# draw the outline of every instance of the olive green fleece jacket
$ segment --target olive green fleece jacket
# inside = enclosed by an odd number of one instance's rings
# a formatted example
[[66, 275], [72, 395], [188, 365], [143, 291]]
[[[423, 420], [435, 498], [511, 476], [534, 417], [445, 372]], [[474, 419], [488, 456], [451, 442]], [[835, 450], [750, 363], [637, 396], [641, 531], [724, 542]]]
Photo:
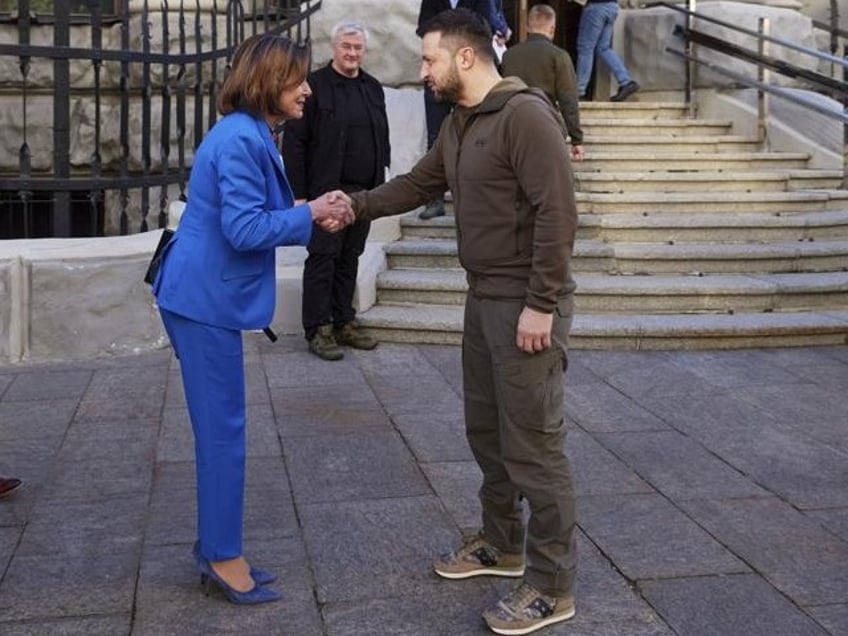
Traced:
[[512, 46], [504, 54], [501, 64], [504, 76], [517, 76], [531, 86], [539, 88], [544, 91], [551, 101], [558, 105], [572, 143], [579, 145], [583, 143], [583, 132], [580, 125], [577, 82], [574, 67], [568, 52], [557, 46], [547, 37], [541, 34], [530, 33], [524, 42]]
[[405, 212], [422, 205], [449, 189], [453, 196], [459, 259], [467, 274], [470, 290], [476, 297], [523, 300], [527, 307], [551, 314], [558, 300], [572, 293], [575, 287], [569, 267], [578, 222], [569, 154], [556, 111], [541, 91], [532, 89], [516, 78], [507, 78], [497, 83], [478, 106], [466, 109], [458, 108], [445, 119], [435, 144], [408, 172], [374, 189], [351, 194], [357, 216], [372, 219]]

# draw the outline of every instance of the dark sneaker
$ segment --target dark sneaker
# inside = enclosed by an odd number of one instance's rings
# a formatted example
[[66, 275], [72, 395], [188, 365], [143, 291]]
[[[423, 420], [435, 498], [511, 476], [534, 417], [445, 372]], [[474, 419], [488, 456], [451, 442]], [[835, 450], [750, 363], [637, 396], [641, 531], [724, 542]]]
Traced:
[[419, 219], [427, 220], [445, 215], [444, 200], [442, 199], [434, 199], [427, 204], [424, 209], [419, 215]]
[[465, 538], [462, 545], [452, 553], [440, 557], [433, 565], [434, 570], [439, 576], [449, 579], [463, 579], [483, 575], [507, 577], [522, 577], [525, 569], [523, 554], [512, 554], [503, 552], [488, 543], [481, 533]]
[[344, 353], [338, 345], [333, 335], [333, 329], [331, 325], [325, 325], [320, 327], [309, 341], [309, 350], [317, 356], [325, 360], [332, 361], [340, 360], [344, 357]]
[[540, 628], [572, 618], [575, 614], [574, 597], [562, 598], [544, 595], [528, 583], [522, 583], [508, 595], [483, 612], [483, 618], [493, 632], [508, 636], [528, 634]]
[[622, 86], [620, 86], [618, 92], [609, 99], [613, 102], [623, 101], [640, 89], [639, 85], [633, 80]]
[[349, 346], [356, 349], [369, 350], [373, 349], [377, 346], [378, 342], [374, 337], [362, 331], [358, 324], [354, 322], [350, 322], [335, 330], [335, 340], [340, 345]]

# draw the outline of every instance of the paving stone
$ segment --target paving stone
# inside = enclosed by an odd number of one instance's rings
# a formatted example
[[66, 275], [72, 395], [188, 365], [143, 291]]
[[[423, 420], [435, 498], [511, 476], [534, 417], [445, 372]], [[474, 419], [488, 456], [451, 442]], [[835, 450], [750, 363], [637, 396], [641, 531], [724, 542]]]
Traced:
[[578, 617], [596, 623], [625, 623], [648, 626], [661, 623], [653, 609], [647, 604], [615, 567], [582, 532], [578, 531], [577, 536], [578, 564], [575, 587], [575, 600]]
[[417, 348], [427, 359], [432, 366], [438, 370], [457, 394], [461, 394], [463, 385], [462, 374], [461, 349], [462, 348], [450, 345], [422, 345]]
[[23, 438], [47, 438], [57, 436], [64, 436], [65, 432], [73, 417], [79, 401], [72, 399], [56, 399], [33, 402], [0, 402], [0, 444], [8, 440]]
[[364, 498], [401, 497], [429, 494], [429, 489], [410, 453], [397, 433], [378, 431], [360, 431], [353, 433], [289, 438], [284, 447], [284, 455], [291, 475], [294, 498], [299, 506], [309, 502], [345, 501]]
[[0, 369], [0, 400], [4, 399], [5, 392], [8, 388], [15, 380], [16, 376], [9, 373], [7, 374], [2, 372], [2, 369]]
[[838, 508], [819, 510], [809, 510], [804, 512], [807, 516], [818, 521], [826, 529], [843, 540], [848, 544], [848, 506], [842, 508]]
[[760, 429], [766, 426], [777, 426], [774, 418], [746, 400], [744, 391], [736, 392], [718, 389], [713, 391], [704, 391], [688, 395], [640, 399], [641, 406], [661, 419], [669, 426], [694, 438], [700, 440], [702, 434], [707, 434], [715, 428], [721, 429], [723, 434], [727, 434], [726, 429], [732, 429], [734, 433], [752, 428]]
[[23, 524], [17, 525], [0, 526], [0, 572], [4, 572], [19, 543], [24, 528]]
[[365, 381], [360, 380], [343, 385], [276, 388], [271, 390], [271, 397], [278, 429], [282, 437], [346, 432], [371, 429], [391, 430], [391, 422]]
[[590, 435], [580, 428], [572, 427], [569, 431], [566, 443], [566, 451], [571, 467], [576, 494], [580, 496], [597, 495], [614, 495], [632, 493], [651, 493], [655, 490], [644, 481], [629, 467], [607, 450]]
[[848, 456], [810, 438], [800, 431], [779, 430], [773, 426], [753, 424], [746, 428], [714, 426], [706, 426], [694, 435], [702, 445], [764, 488], [786, 499], [800, 508], [815, 508], [848, 505], [848, 489], [844, 488], [848, 480]]
[[[317, 597], [320, 603], [364, 600], [387, 597], [414, 596], [430, 596], [439, 590], [441, 581], [432, 571], [432, 560], [452, 547], [459, 539], [459, 534], [453, 529], [437, 499], [427, 496], [335, 503], [309, 503], [299, 506], [308, 555], [313, 566]], [[473, 586], [478, 583], [465, 581]]]
[[568, 352], [568, 367], [565, 376], [566, 391], [571, 386], [585, 384], [595, 384], [603, 382], [602, 377], [595, 373], [587, 366], [585, 353], [590, 353], [584, 350], [572, 350]]
[[604, 383], [602, 384], [588, 384], [571, 387], [565, 405], [567, 416], [589, 432], [605, 432], [647, 430], [665, 430], [669, 428], [664, 422], [618, 390]]
[[82, 461], [69, 461], [60, 463], [55, 466], [50, 478], [43, 488], [40, 495], [43, 500], [80, 501], [94, 501], [120, 495], [149, 492], [152, 469], [150, 458], [137, 457], [130, 459], [98, 459]]
[[323, 608], [327, 636], [361, 636], [365, 634], [377, 634], [384, 636], [483, 636], [492, 635], [481, 618], [481, 614], [486, 605], [495, 601], [495, 595], [481, 586], [445, 582], [441, 589], [429, 591], [426, 595], [410, 595], [365, 599], [359, 602], [327, 603]]
[[784, 427], [795, 430], [845, 453], [848, 453], [848, 437], [845, 433], [848, 409], [848, 374], [843, 378], [842, 390], [836, 391], [806, 383], [796, 385], [790, 392], [781, 386], [753, 388], [745, 392], [745, 398], [770, 415]]
[[694, 351], [669, 353], [669, 359], [673, 364], [702, 379], [709, 387], [731, 388], [738, 389], [742, 387], [769, 386], [798, 383], [800, 380], [797, 374], [778, 364], [774, 364], [757, 350], [751, 351]]
[[[202, 593], [189, 546], [170, 546], [152, 547], [145, 550], [139, 579], [133, 635], [162, 636], [193, 634], [290, 634], [321, 635], [321, 629], [314, 601], [302, 592], [293, 592], [309, 580], [302, 547], [297, 541], [278, 541], [274, 550], [280, 561], [261, 564], [278, 572], [281, 576], [280, 587], [285, 595], [283, 601], [249, 607], [242, 607], [229, 603], [217, 587], [208, 598]], [[245, 547], [246, 553], [251, 554], [254, 546], [248, 542]]]
[[90, 553], [78, 556], [64, 555], [14, 556], [0, 586], [0, 621], [19, 619], [35, 619], [68, 616], [84, 616], [92, 614], [123, 614], [131, 611], [138, 564], [138, 555], [126, 553]]
[[131, 395], [144, 396], [153, 399], [163, 392], [167, 383], [168, 369], [164, 364], [149, 367], [111, 368], [95, 371], [85, 394], [85, 400], [98, 401], [120, 398]]
[[848, 383], [848, 362], [828, 361], [824, 361], [814, 364], [793, 366], [790, 371], [804, 380], [829, 391], [843, 391]]
[[704, 389], [704, 380], [695, 374], [677, 365], [662, 352], [616, 352], [609, 356], [590, 355], [581, 357], [584, 363], [595, 374], [603, 378], [605, 382], [625, 395], [632, 398], [642, 398], [684, 394]]
[[479, 489], [482, 483], [482, 474], [476, 462], [472, 461], [433, 462], [420, 464], [423, 471], [433, 490], [448, 512], [457, 527], [461, 529], [479, 528], [482, 522], [481, 517], [482, 510], [478, 495]]
[[767, 492], [693, 440], [675, 431], [662, 432], [634, 432], [594, 435], [597, 440], [655, 488], [672, 499], [768, 496]]
[[813, 605], [848, 602], [848, 544], [836, 538], [817, 523], [776, 498], [758, 499], [739, 500], [699, 500], [685, 501], [680, 504], [692, 518], [709, 531], [714, 537], [746, 562], [789, 598], [801, 605]]
[[123, 553], [132, 554], [140, 551], [144, 528], [143, 521], [146, 515], [147, 492], [102, 500], [95, 503], [86, 502], [70, 503], [60, 502], [56, 503], [44, 502], [35, 507], [24, 532], [16, 554], [20, 556], [52, 555], [57, 558], [90, 556], [111, 553]]
[[[19, 452], [21, 446], [25, 444], [39, 444], [45, 440], [17, 440], [13, 442], [0, 442], [0, 466], [4, 474], [13, 475], [23, 480], [23, 486], [19, 488], [17, 492], [5, 498], [0, 501], [0, 526], [21, 526], [26, 523], [45, 483], [49, 477], [53, 462], [53, 454], [34, 451]], [[58, 439], [54, 444], [58, 446]]]
[[848, 604], [840, 604], [836, 605], [831, 605], [810, 607], [806, 608], [808, 613], [831, 634], [835, 635], [840, 634], [848, 634]]
[[392, 420], [419, 462], [446, 461], [465, 461], [473, 458], [466, 436], [464, 415], [461, 405], [454, 414], [440, 412], [408, 413], [396, 415]]
[[158, 418], [151, 420], [98, 420], [76, 421], [70, 426], [57, 457], [58, 461], [86, 461], [98, 459], [125, 459], [142, 458], [152, 462], [154, 456], [159, 428]]
[[74, 419], [78, 420], [101, 419], [150, 419], [157, 418], [161, 411], [164, 398], [164, 388], [143, 393], [129, 393], [119, 399], [117, 397], [97, 399], [84, 398], [80, 403]]
[[21, 622], [0, 622], [0, 632], [6, 636], [44, 636], [48, 634], [52, 636], [115, 636], [130, 635], [131, 629], [132, 615], [128, 612], [115, 615], [64, 618], [49, 620], [40, 620]]
[[[356, 351], [356, 363], [366, 376], [379, 374], [394, 375], [422, 375], [437, 374], [441, 375], [439, 367], [432, 362], [426, 351], [430, 347], [424, 346], [412, 346], [393, 343], [382, 343], [377, 348], [371, 351]], [[447, 360], [446, 356], [450, 355], [452, 359], [460, 355], [459, 348], [454, 347], [441, 348], [442, 354], [441, 362]], [[434, 350], [433, 355], [437, 355]]]
[[577, 509], [579, 525], [595, 544], [611, 559], [627, 578], [631, 580], [743, 572], [748, 571], [746, 565], [660, 495], [639, 495], [578, 497]]
[[731, 575], [641, 582], [640, 588], [645, 597], [678, 634], [697, 634], [701, 636], [726, 636], [730, 634], [744, 634], [748, 636], [814, 636], [827, 634], [806, 614], [757, 575]]
[[368, 376], [369, 381], [376, 396], [388, 414], [393, 417], [404, 414], [437, 413], [453, 414], [462, 409], [461, 398], [442, 375], [432, 369], [429, 373], [419, 375], [411, 374], [392, 375], [385, 373], [375, 373]]
[[16, 376], [10, 387], [3, 394], [1, 382], [0, 389], [4, 401], [57, 399], [64, 398], [80, 399], [84, 393], [90, 382], [93, 374], [88, 370], [68, 370], [64, 371], [37, 371], [22, 373]]
[[265, 372], [269, 388], [292, 387], [305, 387], [327, 385], [339, 385], [349, 383], [362, 376], [353, 356], [348, 356], [342, 360], [329, 362], [318, 358], [304, 349], [297, 352], [263, 356]]

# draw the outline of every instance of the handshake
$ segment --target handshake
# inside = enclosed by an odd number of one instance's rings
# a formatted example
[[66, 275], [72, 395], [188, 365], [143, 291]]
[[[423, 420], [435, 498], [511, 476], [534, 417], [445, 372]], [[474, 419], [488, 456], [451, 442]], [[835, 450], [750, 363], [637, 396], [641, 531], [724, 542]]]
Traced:
[[335, 232], [349, 225], [355, 221], [355, 216], [349, 195], [340, 190], [336, 190], [326, 193], [315, 199], [308, 202], [311, 212], [313, 222], [317, 224], [324, 230], [330, 232]]

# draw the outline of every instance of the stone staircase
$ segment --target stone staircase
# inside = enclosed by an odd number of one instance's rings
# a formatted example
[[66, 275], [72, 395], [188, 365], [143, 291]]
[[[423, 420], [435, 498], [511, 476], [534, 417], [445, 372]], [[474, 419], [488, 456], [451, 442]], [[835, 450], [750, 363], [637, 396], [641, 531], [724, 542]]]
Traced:
[[[595, 349], [689, 349], [840, 344], [848, 343], [848, 191], [840, 189], [842, 171], [808, 169], [807, 153], [762, 152], [758, 140], [731, 134], [731, 122], [688, 119], [684, 105], [673, 103], [600, 103], [580, 104], [588, 158], [574, 167], [580, 223], [572, 264], [578, 287], [571, 346]], [[452, 215], [423, 222], [412, 212], [401, 219], [402, 238], [387, 247], [388, 269], [377, 277], [377, 304], [359, 315], [362, 323], [384, 341], [459, 343], [466, 281], [458, 261]]]

